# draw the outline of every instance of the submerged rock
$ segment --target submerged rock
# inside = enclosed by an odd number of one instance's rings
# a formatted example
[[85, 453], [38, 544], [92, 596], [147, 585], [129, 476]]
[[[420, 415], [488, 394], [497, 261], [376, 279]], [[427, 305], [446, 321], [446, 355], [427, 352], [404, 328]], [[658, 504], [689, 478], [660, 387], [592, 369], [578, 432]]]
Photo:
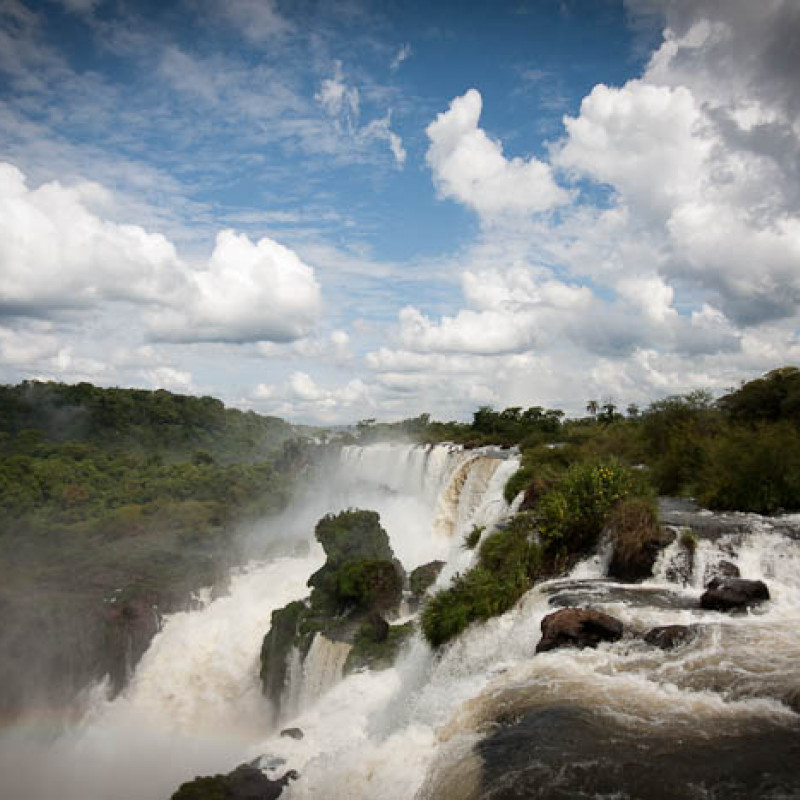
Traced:
[[740, 571], [738, 567], [730, 561], [723, 560], [714, 564], [710, 564], [706, 569], [704, 577], [706, 585], [715, 578], [740, 578]]
[[297, 740], [300, 740], [304, 738], [304, 734], [301, 728], [296, 727], [292, 727], [281, 730], [280, 735], [281, 737], [290, 738]]
[[661, 626], [653, 628], [646, 633], [643, 640], [648, 644], [658, 647], [665, 650], [674, 648], [692, 641], [698, 634], [699, 630], [698, 626], [672, 625], [667, 626]]
[[614, 617], [594, 609], [566, 608], [546, 616], [541, 622], [542, 638], [536, 648], [537, 653], [544, 652], [561, 647], [595, 647], [602, 641], [615, 642], [623, 636], [623, 624]]
[[184, 783], [172, 796], [171, 800], [277, 800], [290, 780], [296, 780], [299, 776], [294, 770], [290, 770], [282, 777], [275, 781], [268, 779], [258, 768], [245, 764], [238, 767], [227, 775], [220, 775], [197, 777], [192, 781]]
[[769, 589], [763, 581], [738, 578], [714, 578], [707, 586], [700, 602], [702, 608], [712, 610], [725, 611], [745, 609], [770, 599]]

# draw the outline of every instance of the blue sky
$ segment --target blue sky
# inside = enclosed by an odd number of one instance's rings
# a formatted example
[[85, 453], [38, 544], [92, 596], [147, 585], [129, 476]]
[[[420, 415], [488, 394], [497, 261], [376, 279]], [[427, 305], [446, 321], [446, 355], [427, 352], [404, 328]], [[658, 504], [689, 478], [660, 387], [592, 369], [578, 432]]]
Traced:
[[374, 416], [389, 419], [428, 411], [441, 418], [467, 417], [477, 405], [554, 405], [579, 414], [589, 397], [641, 403], [674, 392], [703, 388], [719, 391], [769, 368], [798, 360], [797, 324], [800, 295], [800, 64], [795, 54], [800, 5], [790, 0], [619, 0], [533, 0], [507, 3], [287, 2], [264, 0], [180, 0], [158, 3], [111, 0], [0, 0], [0, 381], [40, 378], [151, 387], [218, 396], [230, 403], [307, 422], [338, 423]]

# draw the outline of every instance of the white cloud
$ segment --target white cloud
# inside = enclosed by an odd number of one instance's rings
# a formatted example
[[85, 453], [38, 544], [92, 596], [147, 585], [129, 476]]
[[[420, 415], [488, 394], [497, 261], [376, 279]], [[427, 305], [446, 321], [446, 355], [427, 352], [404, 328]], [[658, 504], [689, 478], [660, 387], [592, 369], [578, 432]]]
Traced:
[[391, 130], [391, 115], [387, 114], [384, 118], [374, 120], [362, 128], [359, 134], [361, 137], [367, 140], [372, 138], [387, 141], [395, 161], [396, 167], [401, 168], [404, 166], [407, 155], [400, 136]]
[[66, 9], [72, 12], [82, 14], [92, 12], [101, 4], [102, 0], [58, 0]]
[[230, 230], [219, 233], [209, 263], [192, 268], [181, 259], [170, 241], [139, 226], [106, 221], [91, 209], [113, 205], [113, 196], [100, 187], [89, 183], [66, 187], [55, 181], [30, 190], [21, 171], [10, 165], [0, 163], [0, 313], [43, 317], [63, 309], [100, 309], [113, 300], [141, 306], [153, 336], [172, 341], [195, 342], [291, 341], [307, 335], [321, 312], [321, 292], [313, 271], [293, 251], [266, 237], [254, 243]]
[[434, 182], [441, 197], [455, 199], [471, 207], [483, 217], [489, 219], [508, 214], [530, 214], [548, 210], [568, 202], [570, 198], [569, 192], [556, 184], [550, 166], [534, 157], [525, 160], [520, 158], [507, 159], [499, 142], [490, 138], [478, 125], [482, 108], [482, 97], [476, 89], [471, 89], [462, 96], [455, 98], [447, 111], [440, 114], [425, 130], [431, 143], [425, 158], [433, 173]]
[[353, 148], [360, 149], [371, 141], [385, 141], [391, 150], [396, 166], [402, 169], [406, 159], [406, 153], [400, 136], [391, 129], [391, 109], [383, 117], [374, 119], [364, 125], [360, 124], [361, 110], [361, 98], [358, 88], [346, 83], [341, 61], [335, 61], [333, 76], [322, 81], [319, 89], [314, 98], [333, 122], [337, 133], [348, 141]]
[[[284, 34], [292, 28], [289, 22], [278, 12], [276, 0], [216, 0], [219, 10], [242, 34], [246, 39], [254, 43], [262, 43]], [[88, 0], [77, 0], [83, 2]]]
[[394, 72], [401, 66], [403, 62], [410, 58], [413, 53], [410, 43], [405, 43], [400, 48], [393, 59], [390, 65], [390, 70]]
[[360, 95], [357, 87], [349, 86], [345, 81], [341, 62], [337, 60], [334, 64], [334, 73], [332, 77], [323, 80], [318, 91], [314, 96], [317, 101], [327, 113], [346, 129], [352, 131], [357, 127], [360, 114]]
[[178, 393], [189, 394], [197, 392], [190, 372], [173, 368], [173, 367], [162, 366], [154, 369], [143, 372], [143, 376], [153, 389], [164, 389]]
[[307, 335], [321, 312], [321, 292], [312, 270], [293, 251], [266, 237], [254, 243], [245, 235], [229, 230], [218, 233], [215, 247], [207, 267], [186, 272], [187, 285], [182, 304], [150, 315], [150, 326], [154, 337], [169, 341], [207, 341], [230, 342], [263, 341], [291, 341]]
[[175, 248], [164, 236], [148, 232], [136, 225], [124, 225], [104, 220], [89, 210], [90, 201], [104, 195], [100, 187], [89, 185], [66, 187], [55, 181], [30, 190], [22, 173], [12, 165], [0, 163], [0, 308], [35, 315], [57, 308], [92, 307], [106, 300], [127, 300], [135, 302], [159, 302], [175, 289], [178, 260]]

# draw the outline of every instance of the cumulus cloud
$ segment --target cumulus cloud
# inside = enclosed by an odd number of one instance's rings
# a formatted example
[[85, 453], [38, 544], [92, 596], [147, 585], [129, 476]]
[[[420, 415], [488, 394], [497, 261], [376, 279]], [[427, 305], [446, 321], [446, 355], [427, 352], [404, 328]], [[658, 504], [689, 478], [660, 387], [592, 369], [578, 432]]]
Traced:
[[565, 119], [567, 136], [553, 159], [561, 167], [614, 188], [618, 208], [624, 210], [629, 224], [618, 233], [632, 240], [643, 228], [652, 239], [660, 239], [659, 273], [667, 282], [686, 284], [709, 299], [738, 324], [747, 326], [796, 315], [800, 298], [800, 194], [798, 188], [800, 145], [800, 92], [796, 79], [786, 80], [796, 61], [787, 42], [800, 34], [800, 15], [796, 4], [771, 0], [757, 7], [742, 1], [693, 3], [671, 0], [662, 3], [668, 22], [664, 42], [653, 55], [643, 77], [616, 88], [599, 85], [584, 99], [578, 117]]
[[548, 210], [568, 202], [570, 194], [556, 183], [550, 166], [534, 157], [527, 159], [505, 157], [501, 143], [492, 139], [478, 126], [482, 108], [482, 96], [476, 89], [471, 89], [462, 96], [455, 98], [447, 111], [439, 114], [426, 130], [430, 143], [426, 156], [437, 190], [441, 197], [455, 199], [470, 207], [483, 217], [490, 219], [506, 214], [530, 214]]
[[87, 184], [67, 187], [55, 181], [30, 190], [21, 171], [9, 164], [0, 164], [0, 311], [41, 316], [53, 309], [91, 307], [105, 300], [127, 300], [135, 302], [158, 302], [175, 290], [179, 262], [174, 246], [162, 235], [148, 232], [136, 225], [122, 225], [102, 219], [90, 210], [90, 201], [103, 191], [95, 185]]
[[307, 419], [323, 423], [360, 418], [375, 410], [376, 404], [373, 387], [368, 386], [361, 378], [353, 378], [343, 385], [329, 388], [319, 385], [311, 375], [304, 371], [293, 372], [284, 385], [273, 390], [270, 396], [273, 401], [270, 408], [273, 413], [294, 418]]
[[271, 341], [284, 342], [301, 338], [309, 332], [321, 310], [321, 292], [313, 271], [293, 251], [266, 237], [254, 243], [245, 235], [228, 230], [218, 233], [214, 250], [206, 268], [186, 272], [186, 295], [181, 305], [156, 312], [150, 318], [151, 331], [156, 338], [171, 341], [211, 341], [224, 342]]
[[109, 302], [124, 302], [141, 308], [153, 337], [176, 342], [200, 342], [291, 341], [307, 336], [321, 311], [321, 292], [313, 271], [291, 250], [266, 237], [255, 242], [230, 230], [219, 232], [209, 263], [192, 267], [180, 258], [173, 244], [161, 234], [150, 233], [139, 226], [110, 222], [93, 209], [113, 202], [112, 196], [94, 183], [66, 187], [55, 181], [31, 190], [20, 170], [8, 164], [0, 164], [0, 313], [19, 316], [44, 317], [60, 311], [100, 309]]

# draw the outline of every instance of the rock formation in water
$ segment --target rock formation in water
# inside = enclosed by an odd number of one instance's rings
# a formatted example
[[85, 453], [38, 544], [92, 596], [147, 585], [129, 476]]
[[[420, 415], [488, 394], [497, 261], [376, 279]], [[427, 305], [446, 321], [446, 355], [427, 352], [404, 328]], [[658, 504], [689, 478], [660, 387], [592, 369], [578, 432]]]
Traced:
[[698, 634], [700, 628], [696, 625], [679, 625], [660, 626], [650, 629], [644, 636], [644, 641], [648, 644], [658, 647], [664, 650], [672, 649], [692, 641]]
[[536, 649], [537, 654], [561, 647], [595, 647], [601, 642], [606, 641], [615, 642], [623, 636], [623, 624], [612, 616], [593, 609], [566, 608], [545, 616], [541, 623], [542, 637]]
[[278, 780], [273, 781], [266, 777], [260, 769], [244, 763], [227, 775], [203, 776], [182, 784], [172, 796], [171, 800], [277, 800], [290, 780], [295, 780], [299, 776], [294, 770], [290, 770]]
[[308, 584], [312, 589], [310, 598], [304, 602], [294, 602], [272, 613], [271, 627], [264, 640], [261, 653], [261, 679], [264, 693], [279, 711], [287, 685], [291, 682], [290, 665], [293, 652], [300, 665], [306, 660], [316, 640], [318, 652], [325, 642], [345, 644], [337, 649], [336, 664], [329, 665], [331, 670], [351, 671], [366, 666], [376, 668], [390, 665], [400, 645], [412, 631], [411, 625], [390, 626], [385, 618], [398, 612], [402, 599], [405, 575], [402, 567], [393, 554], [388, 537], [375, 511], [351, 510], [323, 517], [316, 526], [315, 535], [326, 553], [326, 563], [309, 578]]
[[746, 609], [770, 599], [769, 590], [763, 581], [738, 578], [714, 578], [708, 585], [701, 599], [701, 607], [708, 610], [726, 611]]

